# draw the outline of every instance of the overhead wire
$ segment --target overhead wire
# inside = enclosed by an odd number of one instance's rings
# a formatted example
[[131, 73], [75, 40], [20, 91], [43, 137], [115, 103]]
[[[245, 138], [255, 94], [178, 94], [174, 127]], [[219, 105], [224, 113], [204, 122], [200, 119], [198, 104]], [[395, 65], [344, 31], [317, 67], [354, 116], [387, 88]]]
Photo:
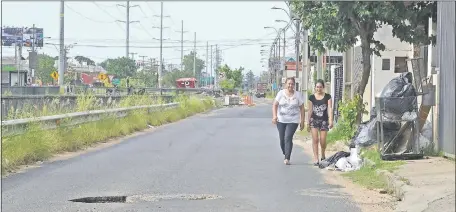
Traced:
[[108, 22], [110, 21], [102, 21], [93, 19], [86, 16], [82, 14], [75, 10], [67, 4], [65, 3], [64, 2], [65, 7], [69, 9], [73, 12], [86, 19], [94, 22], [101, 23], [115, 23], [114, 21]]

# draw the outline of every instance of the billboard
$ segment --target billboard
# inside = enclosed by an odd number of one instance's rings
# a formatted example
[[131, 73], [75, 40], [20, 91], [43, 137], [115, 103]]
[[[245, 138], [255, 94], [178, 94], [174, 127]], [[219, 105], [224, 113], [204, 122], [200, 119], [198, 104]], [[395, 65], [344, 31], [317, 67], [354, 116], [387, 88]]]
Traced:
[[43, 47], [44, 41], [43, 32], [43, 28], [29, 28], [7, 27], [2, 27], [2, 46], [14, 46], [15, 43], [20, 44], [21, 44], [26, 47], [31, 47], [34, 41], [35, 47]]

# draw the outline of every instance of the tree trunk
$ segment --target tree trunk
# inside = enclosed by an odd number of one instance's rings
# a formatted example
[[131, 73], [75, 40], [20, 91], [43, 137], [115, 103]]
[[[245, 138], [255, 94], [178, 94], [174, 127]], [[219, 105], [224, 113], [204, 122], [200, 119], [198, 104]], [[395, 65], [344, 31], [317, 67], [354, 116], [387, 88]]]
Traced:
[[[355, 92], [359, 97], [358, 108], [363, 108], [363, 95], [365, 91], [370, 75], [371, 69], [371, 61], [372, 51], [367, 36], [362, 36], [361, 38], [361, 42], [362, 62], [363, 68], [361, 80], [359, 84], [358, 88]], [[363, 114], [364, 111], [359, 111], [357, 115], [356, 122], [356, 124], [362, 123], [361, 122]]]

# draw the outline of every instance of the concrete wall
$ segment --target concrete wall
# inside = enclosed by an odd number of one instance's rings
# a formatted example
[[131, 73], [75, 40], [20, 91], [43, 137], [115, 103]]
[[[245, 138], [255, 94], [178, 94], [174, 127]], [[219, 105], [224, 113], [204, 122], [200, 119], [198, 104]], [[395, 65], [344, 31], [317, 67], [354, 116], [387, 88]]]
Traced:
[[[375, 97], [380, 93], [388, 82], [400, 74], [394, 72], [395, 67], [396, 57], [406, 57], [410, 58], [413, 56], [412, 45], [401, 41], [397, 38], [393, 37], [392, 32], [392, 27], [388, 25], [385, 25], [378, 29], [374, 36], [375, 39], [380, 41], [386, 46], [385, 51], [381, 52], [381, 57], [374, 55], [371, 58], [371, 70], [370, 77], [363, 96], [363, 101], [368, 104], [366, 109], [370, 112], [371, 107], [374, 106]], [[345, 94], [352, 97], [355, 90], [358, 87], [361, 80], [362, 72], [362, 56], [361, 54], [360, 41], [353, 48], [346, 52], [345, 56], [347, 57], [345, 61], [344, 70], [346, 89]], [[383, 59], [390, 59], [390, 66], [389, 70], [382, 70]], [[368, 116], [364, 117], [368, 119]]]
[[456, 115], [454, 103], [456, 98], [455, 91], [456, 65], [455, 67], [456, 53], [456, 3], [453, 1], [438, 1], [437, 16], [438, 16], [437, 37], [437, 42], [438, 60], [437, 65], [439, 68], [440, 82], [438, 88], [439, 92], [438, 103], [438, 149], [442, 150], [446, 153], [455, 156], [455, 133]]

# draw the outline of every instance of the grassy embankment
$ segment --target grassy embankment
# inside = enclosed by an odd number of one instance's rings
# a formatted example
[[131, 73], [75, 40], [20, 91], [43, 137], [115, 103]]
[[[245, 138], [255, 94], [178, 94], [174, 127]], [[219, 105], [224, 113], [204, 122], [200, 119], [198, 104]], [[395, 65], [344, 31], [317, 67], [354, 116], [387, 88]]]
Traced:
[[[52, 130], [39, 131], [39, 126], [35, 125], [28, 126], [26, 133], [19, 135], [6, 137], [2, 137], [2, 167], [1, 165], [2, 176], [9, 172], [16, 170], [19, 166], [30, 164], [48, 159], [54, 155], [60, 153], [77, 151], [114, 137], [123, 136], [148, 128], [149, 125], [156, 126], [177, 121], [197, 113], [203, 112], [211, 109], [217, 106], [212, 99], [205, 99], [203, 100], [192, 97], [187, 97], [179, 96], [176, 100], [181, 103], [179, 107], [165, 110], [148, 113], [146, 109], [132, 111], [128, 116], [121, 118], [106, 116], [106, 118], [100, 121], [82, 124], [75, 127], [62, 127]], [[138, 105], [150, 105], [159, 103], [146, 96], [132, 96], [121, 100], [119, 105], [123, 107]], [[93, 100], [89, 101], [83, 97], [78, 102], [78, 111], [84, 111], [97, 108]]]

